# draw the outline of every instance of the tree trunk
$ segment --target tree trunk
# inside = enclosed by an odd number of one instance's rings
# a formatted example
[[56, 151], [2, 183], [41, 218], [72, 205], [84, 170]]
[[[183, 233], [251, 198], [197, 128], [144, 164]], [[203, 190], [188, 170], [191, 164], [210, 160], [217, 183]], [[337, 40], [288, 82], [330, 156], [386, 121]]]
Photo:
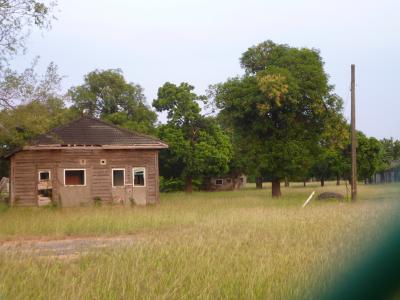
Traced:
[[325, 183], [325, 179], [323, 177], [320, 179], [321, 183], [321, 187], [324, 187]]
[[262, 189], [263, 179], [262, 177], [256, 177], [256, 188], [258, 189]]
[[290, 184], [288, 179], [289, 178], [285, 177], [285, 187], [289, 187]]
[[192, 178], [191, 176], [187, 176], [186, 178], [186, 182], [185, 189], [186, 193], [192, 193], [193, 189]]
[[279, 197], [281, 196], [280, 179], [273, 179], [272, 182], [272, 197]]
[[340, 177], [341, 176], [337, 175], [337, 180], [336, 185], [339, 186], [340, 184]]
[[306, 180], [304, 180], [303, 183], [304, 187], [306, 187]]

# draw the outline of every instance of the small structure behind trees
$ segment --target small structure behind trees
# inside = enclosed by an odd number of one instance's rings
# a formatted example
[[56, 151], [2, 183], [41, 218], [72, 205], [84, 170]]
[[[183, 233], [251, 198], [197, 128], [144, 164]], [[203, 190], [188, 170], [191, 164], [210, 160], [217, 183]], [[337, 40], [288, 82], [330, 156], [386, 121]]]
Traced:
[[213, 177], [206, 179], [204, 186], [205, 189], [211, 191], [220, 191], [237, 190], [246, 187], [247, 179], [246, 175], [241, 174], [243, 175], [232, 175]]

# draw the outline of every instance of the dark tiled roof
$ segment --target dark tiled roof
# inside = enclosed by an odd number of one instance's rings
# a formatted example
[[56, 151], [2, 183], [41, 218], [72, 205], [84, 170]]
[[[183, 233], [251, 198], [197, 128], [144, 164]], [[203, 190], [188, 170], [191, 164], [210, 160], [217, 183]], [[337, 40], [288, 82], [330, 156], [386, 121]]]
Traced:
[[150, 149], [152, 146], [159, 147], [164, 145], [166, 147], [164, 143], [157, 139], [146, 135], [135, 133], [119, 127], [91, 117], [84, 116], [63, 126], [56, 128], [45, 134], [40, 136], [34, 141], [33, 145], [39, 146], [42, 145], [91, 145], [102, 146], [106, 145], [135, 146], [148, 145]]

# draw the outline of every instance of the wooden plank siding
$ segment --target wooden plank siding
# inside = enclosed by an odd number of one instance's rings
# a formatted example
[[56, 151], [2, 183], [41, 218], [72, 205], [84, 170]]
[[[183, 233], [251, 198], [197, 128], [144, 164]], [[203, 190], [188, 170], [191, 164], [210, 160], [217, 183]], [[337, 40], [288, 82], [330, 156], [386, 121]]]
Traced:
[[[86, 179], [88, 192], [85, 201], [93, 200], [93, 197], [99, 197], [105, 201], [112, 201], [112, 168], [125, 168], [125, 184], [132, 184], [133, 180], [132, 173], [132, 169], [136, 167], [142, 167], [146, 168], [146, 203], [154, 203], [159, 201], [159, 189], [158, 150], [125, 150], [121, 149], [115, 150], [93, 149], [61, 149], [59, 150], [26, 150], [15, 153], [11, 158], [11, 204], [21, 206], [33, 206], [37, 205], [37, 196], [38, 170], [50, 170], [53, 190], [53, 200], [61, 200], [62, 205], [65, 194], [70, 192], [73, 188], [68, 189], [64, 185], [64, 169], [86, 169], [86, 175], [91, 177]], [[103, 165], [99, 161], [105, 159], [107, 164]]]

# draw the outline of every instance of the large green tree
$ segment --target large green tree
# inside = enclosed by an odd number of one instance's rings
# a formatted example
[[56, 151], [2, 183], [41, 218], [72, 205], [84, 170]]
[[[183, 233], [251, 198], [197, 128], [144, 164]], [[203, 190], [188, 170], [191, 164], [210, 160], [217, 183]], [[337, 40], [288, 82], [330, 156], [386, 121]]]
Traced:
[[[228, 174], [234, 178], [238, 178], [241, 174], [252, 174], [250, 171], [257, 167], [257, 163], [256, 160], [249, 161], [248, 156], [256, 157], [256, 153], [249, 153], [255, 148], [251, 147], [248, 147], [249, 143], [242, 137], [238, 135], [231, 123], [231, 119], [227, 118], [221, 114], [217, 115], [215, 120], [217, 121], [223, 131], [229, 138], [232, 145], [232, 157], [229, 163]], [[215, 112], [215, 109], [212, 110]]]
[[124, 77], [121, 70], [112, 70], [96, 70], [87, 74], [84, 79], [84, 84], [71, 88], [68, 93], [72, 102], [74, 107], [80, 111], [85, 111], [90, 115], [105, 119], [117, 125], [136, 131], [146, 133], [155, 133], [154, 125], [157, 119], [157, 116], [146, 103], [146, 100], [141, 86], [137, 84], [127, 82]]
[[167, 112], [168, 123], [159, 127], [159, 137], [169, 144], [166, 164], [174, 168], [175, 176], [179, 176], [185, 179], [187, 192], [191, 192], [193, 179], [219, 174], [227, 172], [232, 153], [231, 145], [228, 136], [224, 134], [219, 125], [214, 118], [208, 117], [204, 117], [201, 113], [201, 108], [199, 103], [207, 99], [203, 96], [198, 96], [193, 92], [194, 87], [186, 83], [182, 83], [178, 86], [168, 82], [158, 89], [158, 97], [153, 102], [153, 106], [160, 112]]
[[[380, 141], [373, 137], [367, 137], [362, 131], [357, 131], [357, 180], [363, 180], [366, 182], [376, 173], [384, 170], [391, 164], [387, 162], [385, 154], [385, 149]], [[343, 177], [351, 182], [351, 144], [349, 140], [348, 143], [343, 153], [342, 159], [343, 167]]]
[[357, 169], [358, 179], [363, 180], [367, 182], [376, 172], [381, 171], [388, 167], [388, 165], [385, 161], [385, 152], [384, 147], [380, 141], [373, 137], [369, 137], [365, 136], [362, 132], [357, 132]]
[[332, 99], [331, 98], [332, 105], [337, 105], [333, 109], [327, 110], [325, 121], [324, 131], [322, 133], [319, 142], [315, 145], [313, 157], [313, 162], [311, 170], [311, 174], [315, 177], [319, 178], [321, 182], [321, 186], [324, 186], [324, 181], [331, 178], [335, 177], [339, 186], [340, 182], [340, 179], [343, 178], [348, 168], [347, 152], [346, 151], [350, 141], [350, 129], [344, 117], [340, 112], [342, 111], [343, 103], [341, 99], [336, 95], [331, 95]]
[[250, 141], [259, 153], [258, 160], [259, 170], [272, 181], [272, 196], [281, 196], [280, 183], [283, 178], [297, 173], [302, 170], [305, 161], [311, 157], [313, 150], [319, 141], [324, 130], [328, 112], [337, 114], [337, 97], [332, 97], [332, 88], [328, 83], [328, 77], [323, 68], [323, 62], [317, 50], [304, 48], [294, 48], [287, 45], [276, 44], [271, 41], [266, 41], [249, 49], [242, 55], [241, 64], [247, 75], [230, 79], [226, 82], [213, 87], [216, 104], [226, 118], [230, 118], [237, 133], [244, 137], [251, 137]]

